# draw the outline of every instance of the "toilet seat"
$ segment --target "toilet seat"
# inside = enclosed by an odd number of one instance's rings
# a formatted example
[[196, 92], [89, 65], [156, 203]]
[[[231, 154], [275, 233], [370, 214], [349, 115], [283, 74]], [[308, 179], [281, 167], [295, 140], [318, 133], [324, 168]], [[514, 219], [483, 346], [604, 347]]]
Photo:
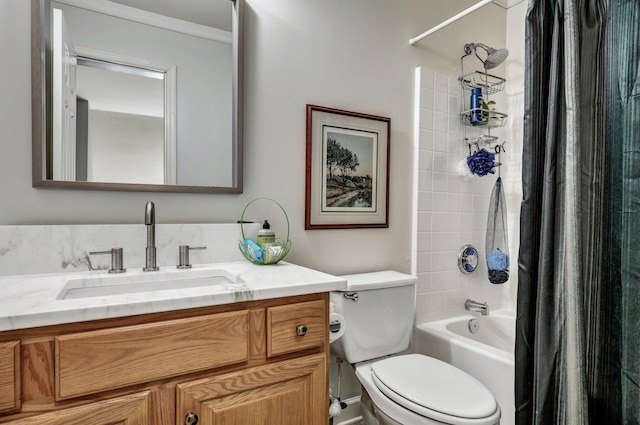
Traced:
[[420, 354], [409, 354], [356, 365], [356, 374], [374, 403], [377, 407], [399, 423], [407, 425], [439, 424], [468, 425], [491, 425], [499, 423], [500, 409], [492, 395], [479, 381], [462, 371], [444, 362]]
[[442, 361], [422, 355], [413, 354], [389, 358], [375, 362], [372, 366], [372, 377], [375, 384], [385, 395], [404, 407], [425, 416], [434, 411], [447, 415], [473, 419], [484, 418], [494, 413], [498, 407], [494, 398], [484, 385], [468, 374]]

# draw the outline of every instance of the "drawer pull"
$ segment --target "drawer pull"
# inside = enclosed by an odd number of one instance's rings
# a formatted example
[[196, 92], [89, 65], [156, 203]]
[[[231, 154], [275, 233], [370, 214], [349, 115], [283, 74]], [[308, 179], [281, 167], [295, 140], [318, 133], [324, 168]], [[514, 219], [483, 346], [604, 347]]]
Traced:
[[198, 422], [198, 417], [195, 413], [191, 412], [188, 412], [185, 417], [184, 425], [196, 425]]
[[308, 330], [307, 326], [303, 324], [297, 326], [297, 335], [300, 336], [304, 336], [307, 334]]

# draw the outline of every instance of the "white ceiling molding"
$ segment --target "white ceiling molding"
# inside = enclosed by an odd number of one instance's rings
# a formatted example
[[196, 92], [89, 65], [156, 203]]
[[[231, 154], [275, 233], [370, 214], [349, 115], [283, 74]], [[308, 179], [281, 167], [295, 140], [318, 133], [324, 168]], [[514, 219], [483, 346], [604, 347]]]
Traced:
[[232, 44], [232, 36], [231, 32], [226, 31], [162, 15], [123, 5], [106, 0], [54, 0], [60, 3], [133, 21], [201, 38], [220, 42], [228, 44]]

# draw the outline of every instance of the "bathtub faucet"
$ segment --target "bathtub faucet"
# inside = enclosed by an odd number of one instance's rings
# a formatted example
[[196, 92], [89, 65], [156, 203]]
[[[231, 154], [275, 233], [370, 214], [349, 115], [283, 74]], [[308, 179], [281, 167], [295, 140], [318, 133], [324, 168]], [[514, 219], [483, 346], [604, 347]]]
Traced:
[[473, 300], [467, 299], [465, 302], [465, 309], [467, 310], [481, 313], [481, 315], [485, 316], [489, 315], [489, 307], [487, 303], [486, 302], [482, 303]]

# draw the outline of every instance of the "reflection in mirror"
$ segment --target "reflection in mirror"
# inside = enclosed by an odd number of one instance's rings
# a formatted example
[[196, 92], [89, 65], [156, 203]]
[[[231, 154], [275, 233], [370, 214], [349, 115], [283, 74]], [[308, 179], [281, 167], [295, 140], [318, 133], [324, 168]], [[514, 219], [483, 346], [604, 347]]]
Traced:
[[[223, 1], [231, 17], [232, 32], [186, 22], [154, 13], [176, 5], [169, 1], [123, 0], [113, 2], [101, 0], [32, 0], [34, 125], [33, 187], [59, 187], [122, 190], [212, 192], [242, 192], [241, 141], [241, 65], [238, 60], [241, 52], [241, 18], [242, 0], [193, 0], [187, 4], [192, 8], [200, 2], [204, 8]], [[139, 10], [118, 3], [140, 4], [154, 12]], [[180, 7], [180, 17], [184, 17], [187, 7]], [[202, 11], [194, 15], [202, 19]]]
[[[156, 71], [97, 61], [90, 59], [78, 58], [76, 77], [77, 100], [76, 137], [76, 181], [160, 184], [176, 184], [175, 177], [171, 178], [170, 170], [164, 169], [164, 154], [172, 148], [164, 146], [166, 141], [170, 140], [172, 135], [165, 133], [165, 90], [164, 85], [165, 73]], [[131, 93], [138, 93], [133, 98], [129, 98]], [[54, 179], [56, 170], [54, 165]]]

